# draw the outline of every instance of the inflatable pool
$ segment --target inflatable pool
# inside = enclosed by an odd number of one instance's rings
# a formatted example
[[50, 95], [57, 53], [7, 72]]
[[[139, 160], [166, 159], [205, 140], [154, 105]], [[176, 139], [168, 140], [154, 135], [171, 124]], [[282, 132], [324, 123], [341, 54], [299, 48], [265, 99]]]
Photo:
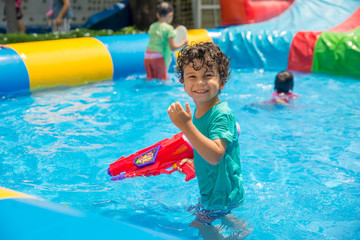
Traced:
[[110, 239], [115, 236], [119, 236], [123, 239], [178, 239], [176, 237], [162, 233], [105, 218], [95, 214], [87, 213], [64, 206], [56, 204], [18, 192], [8, 189], [0, 187], [0, 212], [1, 210], [0, 223], [1, 229], [0, 238], [5, 240], [12, 239], [49, 239], [49, 235], [53, 239]]
[[[291, 70], [321, 72], [359, 77], [360, 75], [357, 65], [359, 58], [359, 30], [359, 1], [351, 0], [341, 3], [335, 0], [317, 1], [311, 1], [297, 0], [279, 16], [265, 22], [230, 27], [223, 29], [209, 29], [189, 30], [189, 42], [206, 41], [215, 41], [232, 60], [232, 67], [239, 68], [289, 69]], [[63, 85], [70, 86], [101, 80], [113, 79], [138, 73], [144, 73], [143, 60], [143, 55], [149, 39], [147, 34], [115, 36], [59, 40], [16, 44], [9, 44], [9, 49], [1, 49], [0, 54], [0, 71], [3, 76], [0, 81], [0, 95], [9, 94]], [[342, 42], [342, 48], [335, 47]], [[320, 18], [319, 12], [323, 13]]]
[[[320, 72], [360, 77], [358, 65], [360, 60], [359, 21], [359, 1], [351, 0], [344, 1], [328, 0], [296, 0], [280, 15], [265, 22], [217, 29], [188, 30], [189, 41], [215, 41], [225, 53], [232, 58], [232, 68], [286, 69], [309, 72]], [[134, 74], [144, 74], [143, 55], [148, 42], [148, 34], [138, 34], [106, 37], [85, 38], [14, 44], [10, 44], [8, 49], [0, 49], [0, 71], [2, 75], [0, 82], [0, 95], [14, 94], [59, 86], [73, 86], [97, 81], [117, 79]], [[0, 188], [1, 230], [0, 239], [48, 239], [50, 235], [55, 239], [94, 239], [115, 237], [118, 232], [122, 233], [123, 238], [138, 239], [175, 239], [175, 237], [124, 223], [114, 221], [39, 199], [4, 188]], [[17, 230], [20, 225], [23, 231]]]

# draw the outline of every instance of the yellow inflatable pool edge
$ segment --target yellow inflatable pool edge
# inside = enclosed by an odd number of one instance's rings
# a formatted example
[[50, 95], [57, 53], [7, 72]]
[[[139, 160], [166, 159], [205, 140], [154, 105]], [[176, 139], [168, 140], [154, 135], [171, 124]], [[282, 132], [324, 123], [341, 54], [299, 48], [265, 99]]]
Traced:
[[15, 198], [35, 198], [35, 197], [19, 192], [2, 187], [0, 187], [0, 200], [4, 199]]
[[[144, 63], [144, 56], [149, 40], [149, 34], [130, 34], [128, 35], [120, 35], [51, 40], [44, 41], [9, 44], [7, 49], [3, 49], [0, 53], [0, 69], [3, 75], [0, 79], [0, 95], [15, 94], [22, 92], [32, 92], [36, 90], [61, 86], [73, 86], [106, 80], [116, 80], [134, 74], [141, 74], [145, 73]], [[206, 29], [192, 29], [188, 31], [188, 44], [203, 42], [213, 42], [213, 39]]]
[[208, 35], [208, 31], [205, 29], [191, 29], [189, 30], [188, 31], [188, 43], [189, 45], [194, 43], [205, 42], [213, 42], [212, 38]]
[[66, 39], [47, 41], [32, 42], [19, 44], [10, 44], [9, 46], [17, 52], [26, 65], [29, 76], [30, 84], [30, 90], [59, 86], [59, 85], [74, 86], [89, 82], [111, 79], [113, 78], [113, 65], [111, 56], [109, 52], [102, 42], [94, 38], [89, 37], [87, 38]]

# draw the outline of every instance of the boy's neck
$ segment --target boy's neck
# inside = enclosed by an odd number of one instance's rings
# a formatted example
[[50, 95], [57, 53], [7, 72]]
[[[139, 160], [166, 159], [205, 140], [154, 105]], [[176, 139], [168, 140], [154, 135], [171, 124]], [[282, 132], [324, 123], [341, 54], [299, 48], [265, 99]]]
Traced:
[[195, 118], [199, 118], [201, 117], [212, 108], [217, 104], [221, 102], [221, 100], [217, 97], [212, 100], [214, 101], [210, 101], [205, 103], [199, 103], [195, 102], [196, 108]]

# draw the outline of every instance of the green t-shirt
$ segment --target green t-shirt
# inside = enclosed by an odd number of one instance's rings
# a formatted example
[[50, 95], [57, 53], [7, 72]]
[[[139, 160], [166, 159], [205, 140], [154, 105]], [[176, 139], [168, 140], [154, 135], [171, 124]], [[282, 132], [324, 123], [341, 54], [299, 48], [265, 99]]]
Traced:
[[201, 203], [206, 209], [213, 210], [222, 210], [239, 206], [243, 203], [244, 195], [244, 191], [242, 183], [242, 176], [240, 160], [240, 151], [235, 117], [232, 111], [228, 106], [227, 102], [220, 102], [207, 112], [200, 118], [196, 119], [195, 117], [196, 109], [193, 118], [193, 123], [202, 134], [212, 140], [219, 139], [224, 139], [227, 143], [227, 147], [222, 160], [216, 165], [212, 165], [202, 158], [194, 148], [194, 159], [195, 169], [201, 196]]
[[171, 54], [172, 52], [169, 46], [168, 42], [168, 38], [177, 36], [176, 35], [176, 34], [173, 26], [169, 24], [165, 23], [162, 23], [156, 22], [152, 24], [151, 25], [148, 32], [150, 36], [150, 41], [147, 47], [148, 50], [161, 53], [163, 55], [165, 62], [166, 66], [169, 67], [171, 60]]

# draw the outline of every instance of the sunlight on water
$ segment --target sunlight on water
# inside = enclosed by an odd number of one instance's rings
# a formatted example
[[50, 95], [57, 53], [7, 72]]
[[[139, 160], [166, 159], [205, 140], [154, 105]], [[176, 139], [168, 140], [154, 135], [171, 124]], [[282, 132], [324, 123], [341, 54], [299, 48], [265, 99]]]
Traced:
[[[36, 92], [30, 95], [3, 98], [0, 102], [0, 185], [67, 206], [100, 214], [121, 221], [176, 235], [185, 239], [198, 239], [199, 231], [189, 226], [194, 218], [186, 209], [197, 203], [199, 195], [196, 179], [186, 183], [183, 175], [176, 172], [171, 175], [161, 175], [156, 177], [127, 179], [120, 182], [112, 182], [106, 172], [108, 165], [120, 157], [128, 155], [179, 132], [169, 120], [166, 110], [172, 102], [179, 101], [183, 104], [188, 101], [194, 111], [194, 105], [184, 91], [182, 85], [173, 81], [165, 83], [144, 81], [144, 76], [133, 76], [115, 82], [107, 81], [71, 88], [62, 88]], [[248, 235], [247, 239], [356, 239], [360, 237], [360, 80], [323, 75], [295, 73], [295, 83], [294, 92], [300, 94], [300, 98], [290, 106], [276, 106], [261, 104], [271, 96], [275, 72], [259, 70], [233, 70], [231, 78], [220, 97], [228, 102], [241, 126], [242, 132], [240, 138], [241, 156], [246, 196], [244, 205], [231, 213], [238, 218], [235, 226], [242, 227], [237, 233], [226, 219], [215, 224], [216, 228], [199, 234], [207, 234], [215, 230], [231, 236], [243, 237]]]

